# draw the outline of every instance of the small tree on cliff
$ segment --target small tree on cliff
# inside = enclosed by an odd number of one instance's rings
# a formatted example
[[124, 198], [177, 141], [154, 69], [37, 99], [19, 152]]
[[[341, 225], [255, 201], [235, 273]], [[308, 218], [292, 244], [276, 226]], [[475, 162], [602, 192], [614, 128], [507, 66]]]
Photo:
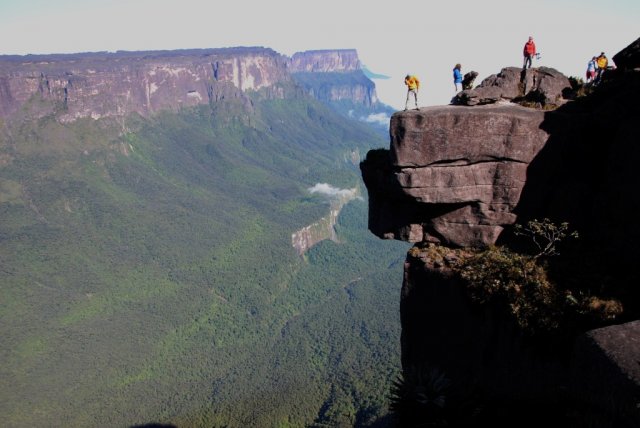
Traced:
[[569, 321], [586, 317], [603, 321], [609, 321], [619, 316], [624, 311], [621, 303], [617, 299], [600, 297], [580, 289], [574, 290], [562, 286], [549, 278], [547, 264], [541, 261], [540, 257], [550, 257], [560, 255], [557, 246], [568, 238], [578, 238], [578, 232], [570, 232], [568, 223], [555, 224], [546, 218], [541, 221], [537, 220], [530, 221], [524, 226], [519, 224], [515, 228], [516, 235], [529, 237], [532, 244], [537, 250], [536, 254], [528, 255], [513, 251], [505, 247], [493, 247], [475, 252], [469, 257], [463, 259], [455, 268], [463, 279], [468, 281], [468, 291], [472, 300], [481, 304], [491, 304], [506, 311], [524, 331], [532, 333], [556, 330], [568, 326]]
[[539, 252], [532, 257], [536, 259], [542, 256], [549, 257], [559, 255], [556, 245], [568, 237], [575, 238], [579, 237], [577, 231], [569, 232], [569, 225], [566, 221], [557, 226], [547, 218], [545, 218], [541, 221], [535, 219], [528, 222], [526, 226], [519, 224], [515, 225], [514, 233], [519, 236], [528, 236]]

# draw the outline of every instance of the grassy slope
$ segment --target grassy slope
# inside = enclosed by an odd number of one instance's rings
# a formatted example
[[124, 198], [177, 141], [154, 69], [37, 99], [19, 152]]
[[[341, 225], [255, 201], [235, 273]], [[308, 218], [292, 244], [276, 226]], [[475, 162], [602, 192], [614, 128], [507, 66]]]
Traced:
[[365, 202], [352, 202], [341, 219], [342, 244], [323, 243], [300, 260], [290, 246], [290, 233], [326, 214], [327, 202], [304, 189], [320, 181], [347, 188], [359, 183], [357, 168], [345, 161], [354, 152], [385, 144], [365, 128], [345, 121], [318, 104], [302, 100], [256, 102], [252, 110], [229, 101], [212, 112], [204, 108], [160, 115], [151, 120], [134, 119], [123, 136], [115, 123], [82, 120], [64, 127], [51, 118], [3, 128], [0, 149], [0, 323], [2, 330], [0, 411], [7, 425], [114, 426], [160, 421], [192, 426], [217, 424], [299, 426], [317, 419], [331, 423], [339, 419], [364, 421], [384, 413], [386, 383], [398, 364], [397, 286], [402, 268], [393, 262], [403, 257], [406, 245], [378, 241], [367, 233]]

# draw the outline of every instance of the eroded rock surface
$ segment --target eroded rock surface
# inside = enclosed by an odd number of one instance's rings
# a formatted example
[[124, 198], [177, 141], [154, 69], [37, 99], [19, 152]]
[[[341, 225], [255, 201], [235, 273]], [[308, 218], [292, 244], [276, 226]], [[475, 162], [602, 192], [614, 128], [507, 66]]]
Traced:
[[495, 105], [479, 107], [442, 106], [396, 113], [390, 121], [391, 144], [388, 156], [384, 152], [372, 153], [362, 165], [363, 176], [370, 194], [370, 229], [380, 237], [407, 240], [411, 242], [427, 241], [459, 246], [489, 245], [495, 242], [504, 226], [516, 222], [514, 211], [525, 183], [527, 166], [545, 144], [548, 134], [539, 127], [544, 119], [543, 112], [514, 105]]
[[[635, 321], [624, 324], [606, 327], [593, 330], [586, 333], [577, 341], [572, 368], [574, 382], [573, 387], [577, 395], [581, 397], [592, 406], [603, 407], [610, 413], [616, 414], [618, 419], [616, 426], [640, 426], [640, 321]], [[607, 396], [607, 401], [601, 398]]]
[[572, 88], [567, 77], [555, 69], [547, 67], [530, 68], [525, 70], [515, 67], [508, 67], [503, 69], [498, 73], [485, 78], [477, 88], [465, 90], [456, 95], [451, 103], [471, 106], [476, 105], [491, 104], [505, 100], [510, 101], [518, 99], [524, 101], [537, 102], [543, 105], [551, 105], [556, 106], [565, 103], [564, 94]]

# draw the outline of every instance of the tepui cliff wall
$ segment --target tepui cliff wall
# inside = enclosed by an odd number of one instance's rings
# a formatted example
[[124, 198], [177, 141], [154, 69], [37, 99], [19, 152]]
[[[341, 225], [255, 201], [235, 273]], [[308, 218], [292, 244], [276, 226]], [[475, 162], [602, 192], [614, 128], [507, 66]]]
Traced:
[[346, 100], [370, 107], [379, 102], [376, 92], [374, 83], [364, 75], [356, 49], [341, 49], [339, 50], [322, 50], [301, 52], [293, 55], [291, 59], [290, 70], [293, 74], [294, 79], [302, 85], [311, 96], [324, 101], [335, 102]]
[[[211, 104], [225, 98], [238, 98], [247, 92], [258, 92], [264, 97], [275, 99], [299, 96], [303, 91], [320, 100], [348, 100], [365, 106], [377, 101], [374, 84], [362, 74], [356, 50], [333, 50], [302, 52], [289, 58], [270, 49], [259, 47], [232, 48], [137, 52], [109, 52], [48, 55], [0, 56], [0, 117], [5, 118], [20, 114], [35, 118], [55, 113], [59, 121], [67, 122], [82, 118], [122, 117], [134, 113], [147, 117], [162, 110], [176, 110], [183, 107]], [[338, 84], [323, 86], [322, 90], [310, 90], [292, 78], [292, 74], [302, 71], [308, 77], [321, 80], [329, 74], [339, 73], [343, 77]]]
[[[640, 295], [635, 267], [639, 256], [640, 228], [633, 219], [640, 210], [640, 202], [634, 196], [640, 183], [636, 172], [640, 138], [640, 86], [639, 39], [613, 58], [622, 59], [617, 69], [606, 71], [604, 80], [598, 87], [572, 88], [567, 78], [551, 68], [523, 70], [507, 68], [454, 98], [455, 104], [394, 113], [390, 125], [390, 149], [370, 151], [360, 168], [369, 194], [369, 229], [383, 239], [398, 239], [417, 243], [407, 256], [401, 296], [402, 363], [405, 379], [425, 379], [430, 369], [441, 370], [455, 384], [468, 391], [480, 391], [484, 399], [515, 410], [519, 403], [538, 403], [544, 408], [522, 426], [531, 426], [570, 407], [582, 413], [576, 420], [603, 426], [640, 426], [640, 335], [637, 321], [640, 317]], [[622, 302], [622, 316], [606, 321], [572, 325], [572, 334], [539, 340], [520, 330], [507, 316], [471, 300], [467, 289], [469, 285], [453, 268], [461, 254], [495, 245], [513, 245], [513, 225], [544, 218], [569, 224], [581, 235], [573, 256], [582, 276], [556, 276], [580, 289], [582, 281], [605, 277], [597, 288]]]

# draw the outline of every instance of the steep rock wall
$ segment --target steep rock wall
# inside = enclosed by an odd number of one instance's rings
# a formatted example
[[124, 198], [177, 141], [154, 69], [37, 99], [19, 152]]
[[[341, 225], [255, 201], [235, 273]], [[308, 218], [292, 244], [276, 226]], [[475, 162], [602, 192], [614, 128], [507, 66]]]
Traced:
[[61, 121], [70, 121], [83, 117], [97, 118], [128, 115], [135, 112], [147, 117], [156, 111], [210, 103], [224, 97], [237, 96], [243, 91], [270, 89], [268, 96], [281, 99], [285, 92], [277, 85], [290, 81], [286, 58], [269, 49], [259, 48], [237, 48], [231, 49], [153, 52], [107, 53], [14, 57], [0, 57], [0, 116], [7, 117], [26, 107], [31, 115], [40, 116], [57, 111]]
[[364, 75], [356, 50], [352, 49], [326, 50], [308, 51], [296, 53], [292, 56], [289, 69], [293, 74], [294, 79], [304, 87], [313, 97], [326, 102], [347, 101], [370, 107], [378, 102], [374, 83]]
[[470, 107], [447, 106], [424, 108], [419, 111], [398, 112], [391, 117], [391, 146], [387, 157], [385, 153], [370, 156], [362, 165], [363, 176], [370, 195], [369, 227], [377, 236], [417, 242], [427, 241], [459, 246], [471, 246], [495, 243], [504, 227], [515, 222], [516, 217], [513, 211], [517, 205], [526, 180], [527, 167], [544, 145], [549, 135], [539, 127], [545, 118], [543, 112], [514, 105]]
[[307, 72], [352, 72], [361, 69], [359, 58], [355, 49], [339, 49], [337, 50], [316, 50], [300, 52], [295, 53], [291, 58], [290, 65], [290, 69], [292, 73]]
[[[640, 293], [635, 265], [640, 255], [640, 228], [633, 220], [640, 211], [640, 202], [633, 196], [640, 185], [636, 164], [640, 149], [640, 104], [639, 40], [618, 56], [624, 65], [615, 71], [606, 71], [604, 81], [589, 95], [547, 112], [502, 104], [480, 107], [439, 107], [396, 113], [391, 120], [391, 149], [371, 151], [361, 166], [370, 201], [369, 228], [380, 237], [418, 242], [407, 257], [401, 299], [403, 373], [408, 378], [435, 368], [442, 370], [456, 383], [469, 381], [465, 387], [478, 387], [484, 397], [504, 404], [542, 402], [557, 408], [543, 407], [522, 426], [537, 426], [560, 413], [578, 426], [640, 427], [640, 374], [636, 362], [640, 361], [638, 327]], [[625, 315], [617, 320], [618, 324], [548, 342], [534, 342], [508, 320], [486, 307], [471, 304], [465, 283], [447, 267], [447, 260], [455, 260], [455, 255], [435, 256], [428, 250], [430, 241], [455, 247], [482, 246], [509, 241], [509, 225], [547, 217], [557, 223], [566, 221], [581, 234], [575, 261], [584, 273], [568, 280], [578, 283], [594, 274], [603, 279], [597, 284], [622, 301]]]
[[41, 117], [55, 112], [60, 121], [67, 122], [82, 118], [121, 117], [135, 112], [146, 117], [160, 110], [176, 110], [183, 107], [214, 103], [223, 98], [240, 98], [245, 91], [264, 91], [263, 97], [282, 99], [289, 96], [293, 84], [292, 73], [297, 76], [296, 81], [311, 96], [322, 101], [347, 101], [368, 107], [378, 103], [374, 83], [363, 75], [356, 50], [332, 50], [299, 52], [288, 58], [270, 49], [257, 47], [248, 48], [204, 49], [168, 51], [64, 54], [50, 55], [0, 56], [0, 117], [7, 118], [18, 113], [32, 117]]

